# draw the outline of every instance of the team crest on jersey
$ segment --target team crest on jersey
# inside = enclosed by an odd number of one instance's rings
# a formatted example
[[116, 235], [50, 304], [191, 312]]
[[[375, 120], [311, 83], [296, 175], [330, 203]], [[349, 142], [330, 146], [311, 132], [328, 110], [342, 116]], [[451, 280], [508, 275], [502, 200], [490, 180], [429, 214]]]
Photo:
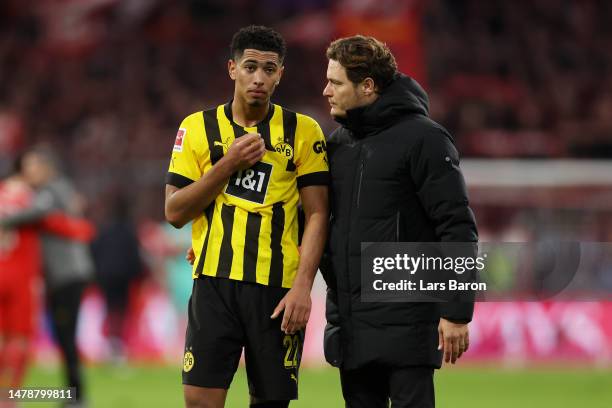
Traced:
[[285, 158], [289, 160], [293, 159], [293, 149], [290, 144], [282, 142], [278, 143], [274, 146], [275, 151], [280, 154]]
[[189, 372], [193, 368], [195, 361], [194, 356], [191, 351], [186, 351], [184, 355], [183, 366], [183, 371], [185, 372]]
[[177, 133], [175, 141], [173, 150], [178, 152], [182, 152], [184, 138], [186, 134], [186, 129], [182, 128], [180, 128]]

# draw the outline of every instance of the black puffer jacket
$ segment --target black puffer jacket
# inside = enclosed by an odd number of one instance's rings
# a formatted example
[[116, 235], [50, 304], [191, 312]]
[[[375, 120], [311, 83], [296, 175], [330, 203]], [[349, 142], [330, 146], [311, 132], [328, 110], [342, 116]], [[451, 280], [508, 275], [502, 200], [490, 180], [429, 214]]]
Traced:
[[383, 303], [361, 302], [360, 242], [477, 242], [477, 231], [474, 216], [469, 206], [465, 184], [460, 170], [458, 153], [448, 132], [428, 117], [428, 97], [422, 89], [412, 78], [399, 74], [394, 81], [372, 105], [349, 111], [347, 116], [328, 140], [328, 153], [331, 176], [331, 226], [327, 252], [321, 267], [329, 287], [327, 304], [326, 355], [330, 363], [350, 369], [374, 362], [398, 366], [414, 365], [441, 366], [441, 352], [437, 351], [438, 340], [437, 325], [441, 316], [453, 321], [469, 322], [472, 317], [473, 303]]

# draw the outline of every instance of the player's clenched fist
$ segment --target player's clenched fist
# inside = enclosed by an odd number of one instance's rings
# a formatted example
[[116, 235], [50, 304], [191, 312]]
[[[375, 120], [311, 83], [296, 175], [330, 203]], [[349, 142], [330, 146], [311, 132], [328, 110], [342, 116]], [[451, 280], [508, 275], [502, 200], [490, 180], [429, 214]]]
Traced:
[[246, 169], [251, 167], [256, 163], [261, 160], [265, 153], [265, 144], [263, 139], [260, 134], [249, 133], [234, 140], [224, 157], [224, 159], [230, 161], [236, 171]]

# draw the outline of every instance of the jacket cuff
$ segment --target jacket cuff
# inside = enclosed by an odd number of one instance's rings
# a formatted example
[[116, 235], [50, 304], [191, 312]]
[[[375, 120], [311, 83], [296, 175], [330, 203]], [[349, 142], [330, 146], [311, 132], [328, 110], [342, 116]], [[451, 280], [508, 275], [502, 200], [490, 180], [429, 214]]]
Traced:
[[465, 324], [470, 323], [473, 317], [474, 307], [474, 302], [447, 302], [445, 303], [440, 303], [440, 315], [441, 317], [454, 323], [460, 323]]

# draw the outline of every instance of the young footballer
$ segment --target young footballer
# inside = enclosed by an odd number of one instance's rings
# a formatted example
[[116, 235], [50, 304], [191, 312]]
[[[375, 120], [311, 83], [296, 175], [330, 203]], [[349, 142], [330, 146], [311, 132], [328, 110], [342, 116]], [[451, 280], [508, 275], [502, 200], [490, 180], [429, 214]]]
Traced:
[[[187, 116], [180, 125], [175, 141], [166, 181], [165, 213], [167, 221], [179, 228], [192, 221], [192, 246], [195, 253], [193, 290], [189, 304], [183, 370], [184, 395], [186, 407], [223, 407], [228, 389], [244, 348], [252, 407], [287, 407], [290, 400], [297, 398], [298, 374], [305, 328], [311, 309], [310, 292], [324, 246], [328, 219], [328, 171], [324, 137], [318, 124], [311, 118], [271, 103], [270, 99], [283, 74], [286, 47], [283, 38], [272, 29], [260, 26], [250, 26], [237, 31], [231, 42], [228, 74], [235, 84], [233, 97], [229, 102]], [[298, 252], [298, 204], [300, 200], [305, 214], [305, 227]]]

